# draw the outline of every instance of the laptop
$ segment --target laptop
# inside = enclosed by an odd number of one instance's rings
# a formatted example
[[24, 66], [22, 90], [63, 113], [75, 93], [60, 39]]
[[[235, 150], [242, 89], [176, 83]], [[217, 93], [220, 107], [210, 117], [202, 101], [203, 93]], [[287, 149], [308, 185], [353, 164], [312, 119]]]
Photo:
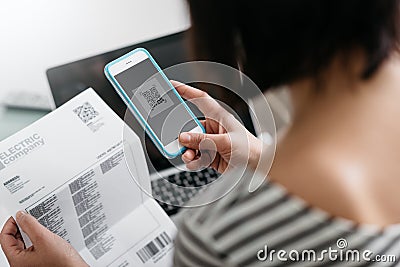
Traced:
[[[125, 120], [128, 124], [138, 135], [142, 136], [143, 130], [134, 117], [126, 119], [126, 106], [115, 91], [104, 75], [103, 70], [107, 63], [138, 47], [146, 48], [153, 56], [163, 69], [173, 65], [193, 60], [188, 53], [186, 40], [188, 36], [188, 31], [181, 32], [159, 38], [84, 59], [48, 69], [46, 73], [51, 90], [55, 106], [58, 107], [89, 87], [93, 87], [102, 98], [121, 118]], [[153, 195], [169, 216], [177, 213], [181, 206], [188, 201], [198, 193], [197, 187], [207, 184], [218, 178], [219, 174], [210, 168], [197, 172], [187, 172], [173, 166], [157, 149], [147, 135], [142, 141], [147, 150], [146, 157], [150, 172]], [[249, 109], [245, 103], [235, 99], [235, 110], [249, 131], [256, 135]], [[199, 118], [203, 116], [195, 106], [189, 106]], [[182, 159], [178, 158], [172, 163], [176, 166], [183, 165]], [[222, 101], [227, 101], [219, 95], [208, 92], [214, 97]], [[172, 187], [170, 183], [181, 185], [179, 189]]]

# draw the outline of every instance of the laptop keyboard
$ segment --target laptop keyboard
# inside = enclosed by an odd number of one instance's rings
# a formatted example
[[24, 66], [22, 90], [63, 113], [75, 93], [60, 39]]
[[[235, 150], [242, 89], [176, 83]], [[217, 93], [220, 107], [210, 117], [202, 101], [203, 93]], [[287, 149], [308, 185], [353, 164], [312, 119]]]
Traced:
[[[208, 184], [212, 182], [217, 179], [221, 175], [214, 170], [209, 168], [198, 172], [189, 172], [185, 171], [171, 175], [163, 179], [153, 180], [151, 183], [153, 195], [156, 200], [166, 212], [168, 215], [172, 215], [178, 212], [181, 206], [187, 202], [191, 199], [201, 190], [201, 186]], [[172, 183], [181, 187], [173, 187]], [[159, 201], [158, 199], [163, 200]], [[168, 204], [165, 203], [172, 203]]]

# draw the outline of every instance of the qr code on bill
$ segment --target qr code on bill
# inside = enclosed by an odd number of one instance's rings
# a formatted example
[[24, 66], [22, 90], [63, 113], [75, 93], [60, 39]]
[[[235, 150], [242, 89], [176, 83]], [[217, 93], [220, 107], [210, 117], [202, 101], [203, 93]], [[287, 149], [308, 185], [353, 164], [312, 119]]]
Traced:
[[159, 105], [163, 103], [165, 103], [168, 101], [163, 97], [161, 97], [161, 96], [157, 89], [155, 85], [154, 84], [151, 88], [140, 93], [145, 99], [152, 110], [153, 109]]
[[86, 102], [79, 106], [72, 111], [81, 119], [83, 123], [87, 123], [97, 117], [99, 114], [93, 107], [89, 102]]

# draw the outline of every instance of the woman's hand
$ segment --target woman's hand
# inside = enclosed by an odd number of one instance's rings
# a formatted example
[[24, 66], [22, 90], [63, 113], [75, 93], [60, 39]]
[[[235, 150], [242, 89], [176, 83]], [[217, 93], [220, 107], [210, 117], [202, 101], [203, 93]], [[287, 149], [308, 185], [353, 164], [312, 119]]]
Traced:
[[0, 244], [9, 262], [11, 267], [23, 267], [27, 266], [44, 267], [52, 266], [75, 267], [88, 266], [73, 247], [67, 242], [56, 234], [54, 234], [41, 225], [35, 218], [23, 212], [18, 212], [16, 217], [19, 225], [23, 231], [27, 234], [34, 245], [26, 250], [16, 223], [12, 217], [6, 222], [0, 235]]
[[[256, 170], [262, 150], [263, 142], [247, 131], [243, 125], [230, 113], [221, 106], [216, 100], [212, 98], [205, 92], [200, 90], [175, 81], [171, 81], [173, 85], [181, 96], [195, 104], [199, 108], [206, 118], [202, 123], [206, 130], [206, 134], [200, 133], [183, 133], [178, 137], [181, 144], [188, 148], [182, 156], [182, 159], [185, 163], [187, 168], [191, 170], [196, 170], [208, 165], [221, 173], [231, 167], [245, 164]], [[201, 160], [201, 155], [203, 150], [216, 150], [212, 158], [208, 160]]]

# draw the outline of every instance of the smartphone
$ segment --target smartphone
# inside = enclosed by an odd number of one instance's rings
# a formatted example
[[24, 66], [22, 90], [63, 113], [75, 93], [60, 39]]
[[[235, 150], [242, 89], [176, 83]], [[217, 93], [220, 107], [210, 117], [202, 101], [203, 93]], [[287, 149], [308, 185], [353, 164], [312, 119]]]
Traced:
[[129, 53], [113, 61], [106, 65], [104, 71], [106, 76], [129, 109], [134, 115], [161, 153], [168, 158], [174, 158], [183, 153], [186, 148], [179, 143], [178, 137], [181, 132], [193, 132], [204, 133], [205, 129], [192, 112], [153, 58], [148, 51], [142, 48], [137, 48]]

